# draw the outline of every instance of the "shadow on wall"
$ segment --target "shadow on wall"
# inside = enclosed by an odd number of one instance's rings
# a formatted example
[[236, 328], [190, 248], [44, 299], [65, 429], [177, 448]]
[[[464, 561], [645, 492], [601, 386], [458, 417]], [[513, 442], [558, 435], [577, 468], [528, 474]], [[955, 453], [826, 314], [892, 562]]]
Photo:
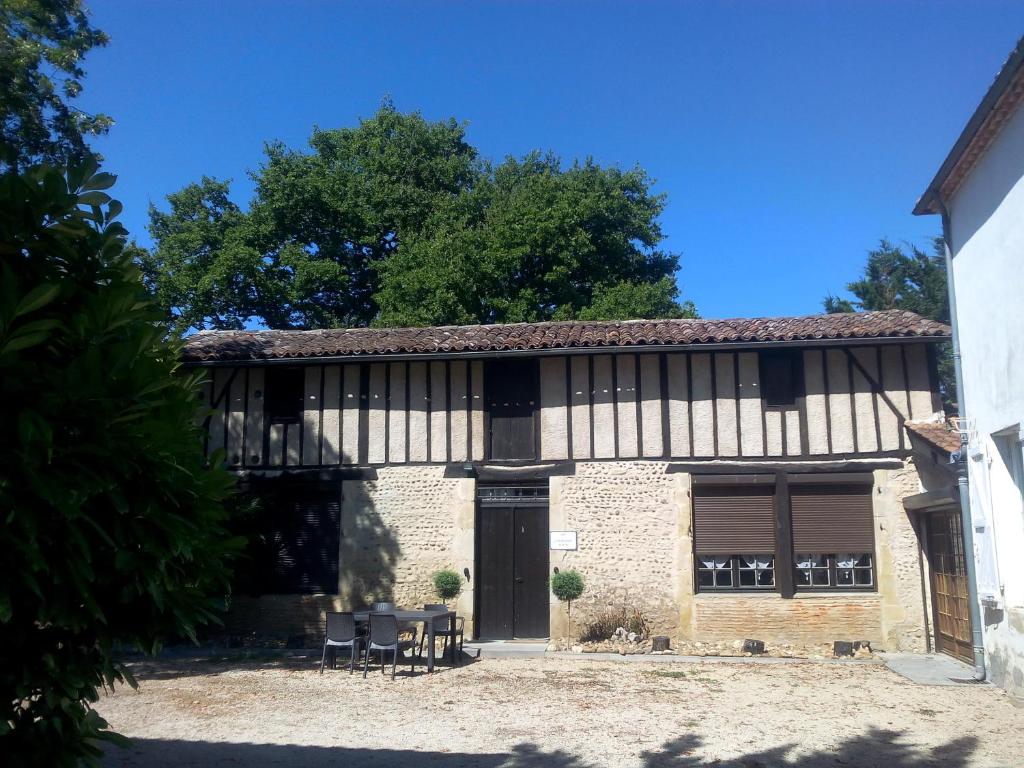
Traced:
[[374, 601], [394, 601], [395, 572], [401, 549], [393, 530], [383, 521], [374, 503], [372, 491], [377, 481], [344, 481], [339, 569], [340, 599], [343, 606], [355, 608], [367, 607]]
[[[340, 766], [358, 766], [362, 768], [397, 768], [401, 766], [461, 766], [465, 768], [591, 768], [591, 764], [563, 750], [546, 751], [533, 744], [521, 743], [506, 753], [468, 753], [265, 744], [243, 744], [137, 739], [126, 749], [111, 748], [101, 763], [108, 768], [155, 768], [189, 766], [286, 765], [292, 768], [336, 768]], [[872, 729], [861, 735], [849, 738], [832, 749], [822, 749], [790, 757], [796, 747], [787, 746], [746, 754], [730, 759], [707, 758], [700, 755], [703, 742], [699, 736], [691, 734], [667, 741], [658, 751], [641, 753], [641, 768], [834, 768], [839, 764], [861, 768], [966, 768], [978, 742], [974, 737], [955, 739], [934, 749], [920, 749], [900, 741], [900, 732]]]
[[384, 524], [366, 487], [375, 481], [342, 479], [340, 472], [286, 472], [281, 475], [248, 479], [244, 485], [240, 513], [233, 531], [248, 538], [246, 556], [236, 565], [231, 608], [224, 619], [227, 636], [286, 637], [297, 639], [322, 632], [324, 611], [361, 608], [374, 601], [392, 598], [396, 564], [401, 553], [395, 534]]

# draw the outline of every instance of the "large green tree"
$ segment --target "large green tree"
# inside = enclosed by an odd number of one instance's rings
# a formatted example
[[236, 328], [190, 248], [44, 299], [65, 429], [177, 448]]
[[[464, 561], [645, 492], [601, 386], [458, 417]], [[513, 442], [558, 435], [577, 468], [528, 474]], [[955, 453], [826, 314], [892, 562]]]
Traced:
[[692, 305], [679, 303], [674, 278], [679, 258], [657, 248], [663, 237], [657, 221], [665, 204], [642, 169], [622, 171], [589, 161], [564, 168], [557, 157], [535, 153], [495, 165], [482, 161], [455, 120], [428, 122], [418, 113], [403, 114], [386, 102], [374, 116], [353, 128], [313, 131], [310, 152], [297, 152], [279, 144], [268, 144], [264, 162], [253, 175], [257, 192], [247, 212], [230, 202], [228, 184], [207, 178], [169, 196], [170, 210], [151, 209], [152, 250], [137, 252], [149, 284], [177, 328], [239, 328], [253, 322], [279, 328], [491, 322], [569, 318], [671, 317], [692, 314]]
[[[950, 322], [950, 313], [944, 252], [941, 238], [934, 238], [930, 254], [911, 244], [908, 251], [883, 239], [876, 249], [869, 251], [863, 275], [846, 286], [854, 298], [845, 298], [829, 295], [822, 302], [828, 313], [899, 309], [910, 310], [921, 316], [947, 324]], [[955, 379], [951, 354], [948, 345], [943, 345], [939, 359], [940, 387], [947, 406], [955, 397]]]
[[92, 48], [106, 45], [108, 38], [103, 32], [91, 26], [81, 0], [3, 0], [0, 4], [0, 160], [0, 171], [21, 168], [33, 163], [46, 162], [57, 165], [80, 163], [90, 151], [86, 144], [86, 137], [106, 133], [113, 121], [104, 114], [87, 114], [71, 105], [82, 89], [83, 59]]
[[0, 532], [0, 704], [0, 760], [4, 765], [69, 766], [96, 759], [102, 741], [114, 738], [92, 706], [102, 688], [134, 680], [114, 655], [123, 644], [153, 652], [165, 637], [195, 636], [197, 626], [214, 620], [228, 590], [228, 562], [241, 543], [229, 535], [225, 503], [235, 482], [216, 457], [207, 466], [197, 419], [198, 375], [180, 370], [178, 345], [166, 343], [162, 313], [146, 294], [139, 272], [124, 249], [125, 231], [115, 218], [121, 206], [102, 191], [114, 182], [110, 174], [96, 173], [91, 163], [67, 174], [45, 167], [0, 176], [0, 402], [0, 508], [4, 513]]

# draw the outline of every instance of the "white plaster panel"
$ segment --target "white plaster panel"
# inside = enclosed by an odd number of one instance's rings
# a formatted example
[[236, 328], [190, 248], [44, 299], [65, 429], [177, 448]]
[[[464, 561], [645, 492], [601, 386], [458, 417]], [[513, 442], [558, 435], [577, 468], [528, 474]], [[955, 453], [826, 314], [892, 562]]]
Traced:
[[905, 351], [910, 397], [910, 410], [913, 420], [931, 420], [936, 414], [933, 405], [931, 386], [929, 378], [927, 352], [924, 344], [912, 344], [905, 347]]
[[716, 400], [716, 414], [718, 441], [718, 455], [723, 456], [736, 456], [739, 452], [737, 437], [737, 408], [734, 357], [732, 353], [714, 353], [714, 368]]
[[741, 452], [743, 456], [763, 456], [765, 447], [764, 425], [762, 421], [762, 400], [759, 379], [759, 360], [757, 352], [737, 354], [739, 373], [738, 389], [740, 400], [740, 418]]
[[243, 442], [244, 413], [247, 394], [246, 387], [246, 370], [239, 370], [231, 384], [227, 400], [228, 412], [226, 458], [226, 463], [230, 466], [240, 466], [243, 462], [244, 447]]
[[[875, 421], [876, 398], [868, 380], [857, 366], [853, 366], [854, 394], [854, 405], [857, 414], [856, 433], [859, 452], [871, 452], [879, 450], [878, 437]], [[877, 360], [875, 348], [856, 348], [851, 352], [859, 365], [877, 381]]]
[[430, 385], [430, 462], [444, 462], [448, 460], [448, 443], [446, 410], [447, 390], [447, 376], [445, 363], [436, 361], [429, 364]]
[[272, 466], [281, 466], [284, 462], [284, 448], [285, 426], [286, 425], [279, 423], [269, 425], [268, 434], [268, 463]]
[[484, 385], [483, 363], [479, 361], [473, 361], [470, 366], [471, 374], [471, 387], [472, 391], [470, 420], [471, 438], [471, 460], [482, 460], [484, 456], [484, 414], [483, 407]]
[[683, 353], [668, 353], [666, 357], [669, 405], [670, 439], [670, 452], [673, 457], [687, 457], [691, 455], [689, 428], [689, 410], [690, 406], [687, 376], [687, 355]]
[[341, 442], [341, 370], [340, 366], [334, 365], [324, 367], [324, 382], [322, 440], [322, 463], [326, 465], [338, 464], [340, 460]]
[[662, 433], [662, 404], [660, 356], [655, 354], [640, 355], [640, 386], [642, 433], [642, 452], [644, 457], [661, 457], [664, 452], [664, 437]]
[[582, 355], [571, 356], [572, 437], [573, 459], [588, 458], [592, 456], [591, 436], [590, 405], [592, 388], [589, 377], [589, 357]]
[[247, 370], [248, 381], [247, 394], [247, 410], [245, 430], [245, 448], [243, 462], [250, 465], [258, 465], [263, 464], [264, 406], [265, 372], [263, 368], [254, 367]]
[[616, 390], [619, 456], [625, 458], [638, 456], [636, 368], [636, 356], [631, 354], [615, 355], [616, 369]]
[[783, 455], [784, 451], [782, 436], [782, 425], [784, 416], [782, 411], [778, 409], [765, 409], [765, 416], [767, 456], [779, 456]]
[[786, 454], [790, 456], [796, 456], [800, 455], [802, 451], [801, 442], [801, 428], [799, 411], [795, 409], [790, 409], [785, 412], [783, 417], [785, 421], [786, 431]]
[[390, 463], [404, 463], [406, 459], [406, 406], [407, 364], [403, 362], [390, 364], [389, 379], [388, 420], [388, 432], [389, 436], [388, 459]]
[[468, 378], [468, 370], [466, 360], [455, 360], [450, 363], [450, 393], [451, 415], [450, 461], [466, 461], [468, 457], [468, 430], [469, 406], [467, 388]]
[[852, 399], [850, 388], [849, 370], [845, 353], [841, 350], [830, 349], [826, 352], [830, 426], [833, 453], [849, 453], [854, 451]]
[[285, 464], [292, 467], [300, 464], [300, 435], [301, 429], [298, 423], [285, 424]]
[[367, 461], [372, 464], [384, 463], [386, 459], [386, 444], [385, 439], [387, 406], [386, 401], [386, 365], [380, 362], [370, 365], [368, 385], [368, 434]]
[[566, 398], [566, 359], [562, 357], [545, 357], [540, 359], [540, 398], [541, 458], [546, 460], [551, 459], [568, 459], [568, 432]]
[[320, 424], [321, 404], [320, 395], [322, 366], [309, 366], [305, 368], [303, 403], [302, 458], [303, 465], [318, 465], [320, 461]]
[[211, 411], [208, 448], [211, 455], [214, 451], [225, 448], [225, 439], [224, 430], [229, 393], [225, 393], [225, 388], [228, 384], [232, 370], [227, 368], [219, 368], [214, 371], [213, 378], [213, 398], [220, 398], [220, 402]]
[[593, 358], [594, 372], [594, 405], [593, 410], [594, 454], [595, 458], [613, 458], [615, 454], [615, 415], [613, 403], [614, 394], [612, 390], [612, 359], [610, 355], [598, 355]]
[[[881, 347], [882, 363], [882, 376], [885, 392], [900, 414], [906, 419], [909, 415], [909, 404], [907, 396], [902, 357], [898, 345], [888, 345]], [[883, 445], [888, 449], [899, 448], [901, 433], [895, 414], [890, 421], [892, 431], [889, 435], [883, 434]], [[888, 407], [883, 405], [887, 411], [892, 411]]]
[[808, 440], [808, 449], [811, 454], [828, 454], [828, 427], [825, 401], [824, 384], [823, 356], [821, 350], [809, 350], [804, 352], [804, 367]]
[[427, 429], [429, 404], [427, 398], [427, 365], [423, 362], [411, 362], [409, 366], [410, 403], [409, 426], [409, 461], [416, 462], [428, 461]]
[[709, 354], [701, 353], [690, 355], [692, 393], [693, 443], [693, 455], [700, 457], [714, 456], [714, 405], [712, 399], [711, 372], [711, 358]]
[[360, 397], [360, 366], [356, 364], [343, 366], [342, 373], [343, 380], [342, 399], [342, 464], [357, 464], [359, 459], [359, 419]]

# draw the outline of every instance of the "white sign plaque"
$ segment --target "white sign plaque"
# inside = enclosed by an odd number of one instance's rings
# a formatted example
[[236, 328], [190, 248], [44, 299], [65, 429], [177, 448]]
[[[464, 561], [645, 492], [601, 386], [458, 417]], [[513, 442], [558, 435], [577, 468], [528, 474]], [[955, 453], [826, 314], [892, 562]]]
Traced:
[[550, 531], [550, 550], [577, 550], [577, 531]]

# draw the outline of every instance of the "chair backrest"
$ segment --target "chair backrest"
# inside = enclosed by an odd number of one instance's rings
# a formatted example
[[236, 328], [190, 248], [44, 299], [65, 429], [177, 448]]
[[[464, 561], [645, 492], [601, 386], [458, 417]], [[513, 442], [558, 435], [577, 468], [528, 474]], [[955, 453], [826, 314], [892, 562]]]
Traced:
[[326, 636], [328, 640], [341, 641], [351, 641], [356, 635], [356, 628], [354, 614], [350, 612], [328, 612], [326, 615]]
[[374, 602], [371, 607], [371, 611], [376, 612], [385, 612], [394, 611], [397, 605], [393, 602]]
[[398, 640], [398, 622], [396, 618], [393, 614], [380, 613], [371, 613], [369, 616], [369, 642], [374, 644], [387, 646], [397, 644]]
[[[432, 617], [431, 621], [435, 629], [447, 630], [449, 626], [449, 617], [446, 615]], [[427, 611], [433, 611], [435, 610], [446, 611], [450, 610], [447, 605], [441, 604], [426, 604], [422, 607]]]

